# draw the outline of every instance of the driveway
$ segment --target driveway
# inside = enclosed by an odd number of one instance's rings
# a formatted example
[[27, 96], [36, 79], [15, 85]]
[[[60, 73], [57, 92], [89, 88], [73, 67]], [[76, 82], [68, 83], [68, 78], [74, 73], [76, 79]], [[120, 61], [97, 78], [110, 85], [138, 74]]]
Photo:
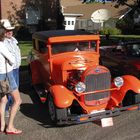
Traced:
[[140, 138], [140, 111], [138, 110], [133, 111], [125, 112], [119, 116], [113, 118], [114, 125], [110, 127], [107, 127], [103, 128], [100, 126], [100, 122], [93, 122], [82, 124], [65, 127], [53, 127], [50, 123], [47, 112], [47, 107], [45, 104], [41, 104], [38, 99], [38, 98], [35, 93], [30, 86], [28, 82], [24, 82], [20, 87], [21, 94], [23, 102], [19, 111], [16, 118], [15, 124], [17, 128], [21, 128], [23, 130], [23, 134], [15, 136], [16, 135], [10, 135], [0, 134], [0, 140], [139, 140]]

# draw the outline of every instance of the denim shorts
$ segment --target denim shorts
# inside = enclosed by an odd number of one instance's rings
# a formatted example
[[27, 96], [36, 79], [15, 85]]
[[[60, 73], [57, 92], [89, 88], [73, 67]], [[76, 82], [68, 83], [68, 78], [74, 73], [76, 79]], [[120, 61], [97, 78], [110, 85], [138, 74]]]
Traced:
[[15, 68], [17, 69], [13, 69], [13, 75], [16, 83], [19, 88], [19, 68]]
[[[16, 83], [13, 75], [13, 71], [11, 71], [7, 73], [8, 81], [9, 79], [10, 90], [11, 92], [17, 89], [18, 87]], [[6, 74], [0, 74], [0, 80], [5, 80], [6, 76]]]

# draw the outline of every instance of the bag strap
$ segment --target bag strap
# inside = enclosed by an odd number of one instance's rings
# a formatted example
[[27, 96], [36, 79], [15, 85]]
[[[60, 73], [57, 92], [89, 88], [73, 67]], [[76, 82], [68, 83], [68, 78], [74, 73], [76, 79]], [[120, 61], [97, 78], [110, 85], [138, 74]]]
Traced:
[[9, 80], [7, 72], [7, 62], [8, 62], [5, 57], [5, 64], [6, 74], [6, 78]]
[[5, 58], [5, 63], [6, 75], [7, 77], [7, 60]]
[[7, 65], [8, 61], [6, 57], [4, 55], [5, 60], [5, 64], [6, 74], [6, 79], [7, 77], [9, 81], [9, 79], [7, 73], [8, 72], [7, 67]]

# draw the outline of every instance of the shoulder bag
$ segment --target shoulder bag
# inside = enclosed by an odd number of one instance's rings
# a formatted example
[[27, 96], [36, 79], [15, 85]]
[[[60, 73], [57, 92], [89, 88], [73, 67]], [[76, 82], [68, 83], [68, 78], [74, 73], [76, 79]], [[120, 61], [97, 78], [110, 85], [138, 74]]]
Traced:
[[5, 59], [6, 74], [6, 76], [5, 80], [0, 80], [0, 99], [5, 96], [5, 95], [9, 93], [10, 89], [10, 87], [7, 73], [7, 63]]

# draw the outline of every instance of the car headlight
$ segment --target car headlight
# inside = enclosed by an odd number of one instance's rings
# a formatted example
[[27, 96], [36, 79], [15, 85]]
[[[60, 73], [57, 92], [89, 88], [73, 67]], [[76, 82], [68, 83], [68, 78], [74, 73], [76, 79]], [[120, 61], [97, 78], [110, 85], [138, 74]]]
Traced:
[[114, 80], [114, 82], [115, 86], [120, 87], [124, 84], [124, 81], [122, 77], [116, 77]]
[[75, 90], [77, 93], [81, 93], [85, 91], [86, 89], [86, 85], [82, 82], [78, 82], [75, 87]]

